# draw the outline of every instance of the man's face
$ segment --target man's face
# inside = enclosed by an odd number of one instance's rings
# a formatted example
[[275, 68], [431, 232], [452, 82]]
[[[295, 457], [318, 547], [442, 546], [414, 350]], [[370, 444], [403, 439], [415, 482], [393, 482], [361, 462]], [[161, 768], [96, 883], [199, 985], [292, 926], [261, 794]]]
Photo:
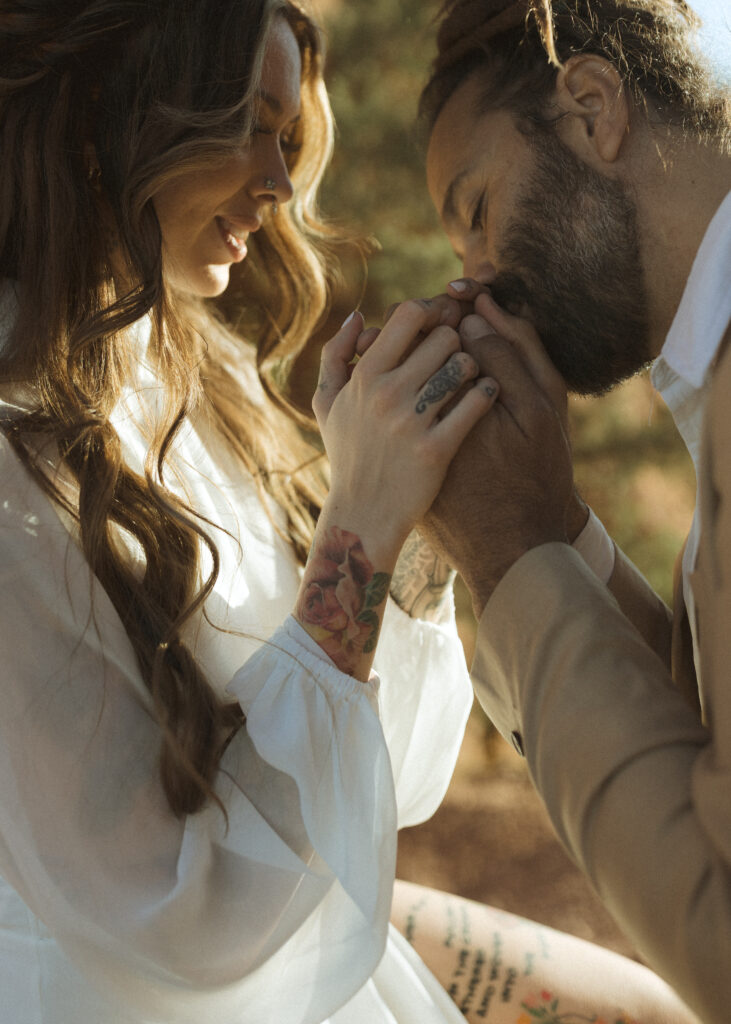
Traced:
[[598, 395], [637, 372], [652, 359], [635, 206], [621, 184], [588, 167], [549, 129], [528, 137], [518, 131], [515, 116], [501, 109], [479, 116], [480, 78], [472, 76], [453, 94], [438, 118], [430, 142], [427, 163], [428, 187], [449, 239], [467, 275], [490, 285], [494, 298], [507, 309], [534, 322], [549, 355], [573, 392]]

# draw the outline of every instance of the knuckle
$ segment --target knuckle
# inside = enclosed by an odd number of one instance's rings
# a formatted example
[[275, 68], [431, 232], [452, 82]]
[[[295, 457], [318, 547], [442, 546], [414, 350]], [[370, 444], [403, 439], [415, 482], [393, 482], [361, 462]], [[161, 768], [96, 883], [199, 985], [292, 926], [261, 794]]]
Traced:
[[452, 365], [456, 367], [462, 377], [466, 377], [478, 373], [478, 365], [475, 359], [469, 353], [459, 350], [452, 355], [449, 361]]
[[393, 380], [387, 378], [380, 381], [377, 387], [374, 388], [369, 400], [372, 409], [379, 417], [384, 417], [390, 415], [391, 411], [396, 403], [399, 393], [399, 388]]
[[403, 312], [403, 315], [409, 318], [420, 319], [429, 311], [430, 307], [428, 300], [422, 299], [410, 299], [401, 304], [399, 308], [399, 313]]
[[414, 453], [420, 464], [427, 469], [431, 469], [440, 465], [442, 461], [441, 445], [432, 435], [426, 435], [414, 443]]

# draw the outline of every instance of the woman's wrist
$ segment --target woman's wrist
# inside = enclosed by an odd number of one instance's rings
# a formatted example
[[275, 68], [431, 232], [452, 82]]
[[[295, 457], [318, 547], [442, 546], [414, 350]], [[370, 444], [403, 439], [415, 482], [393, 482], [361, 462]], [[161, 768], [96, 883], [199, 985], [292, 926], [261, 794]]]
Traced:
[[369, 678], [398, 548], [393, 551], [393, 542], [370, 544], [370, 532], [365, 539], [356, 531], [358, 516], [340, 518], [337, 514], [338, 507], [327, 503], [320, 518], [293, 615], [332, 660], [340, 670], [363, 681]]
[[394, 515], [391, 500], [389, 509], [381, 509], [374, 503], [356, 501], [348, 494], [344, 494], [333, 488], [327, 498], [319, 519], [319, 526], [326, 527], [333, 525], [356, 535], [362, 544], [370, 561], [377, 570], [392, 574], [404, 544], [411, 530], [411, 523], [400, 523]]

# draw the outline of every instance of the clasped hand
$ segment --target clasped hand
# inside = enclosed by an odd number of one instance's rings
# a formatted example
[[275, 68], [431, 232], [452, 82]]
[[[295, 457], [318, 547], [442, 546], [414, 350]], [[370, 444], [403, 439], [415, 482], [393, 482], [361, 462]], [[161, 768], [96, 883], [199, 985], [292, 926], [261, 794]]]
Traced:
[[480, 373], [499, 382], [499, 397], [488, 415], [478, 422], [453, 460], [439, 494], [419, 528], [431, 545], [461, 574], [470, 591], [477, 618], [505, 572], [528, 550], [549, 541], [565, 541], [578, 533], [586, 518], [586, 508], [574, 494], [572, 462], [567, 429], [567, 397], [564, 381], [549, 360], [531, 323], [503, 311], [483, 289], [472, 285], [475, 314], [466, 316], [458, 327], [463, 350], [474, 358]]
[[332, 465], [333, 483], [329, 504], [338, 519], [394, 556], [415, 523], [425, 539], [466, 580], [478, 618], [500, 579], [525, 552], [545, 542], [573, 540], [586, 520], [586, 508], [575, 494], [567, 422], [567, 396], [564, 381], [549, 360], [531, 323], [502, 310], [483, 287], [470, 282], [465, 295], [407, 302], [393, 308], [383, 330], [365, 330], [358, 314], [323, 349], [321, 376], [313, 405]]
[[331, 464], [332, 484], [327, 506], [329, 519], [362, 538], [371, 559], [382, 565], [393, 562], [414, 524], [422, 519], [438, 494], [450, 462], [474, 426], [490, 409], [497, 391], [493, 382], [480, 378], [478, 361], [464, 350], [456, 328], [461, 314], [459, 304], [443, 295], [438, 301], [416, 300], [400, 304], [381, 331], [365, 331], [361, 315], [357, 313], [323, 349], [320, 378], [312, 404]]

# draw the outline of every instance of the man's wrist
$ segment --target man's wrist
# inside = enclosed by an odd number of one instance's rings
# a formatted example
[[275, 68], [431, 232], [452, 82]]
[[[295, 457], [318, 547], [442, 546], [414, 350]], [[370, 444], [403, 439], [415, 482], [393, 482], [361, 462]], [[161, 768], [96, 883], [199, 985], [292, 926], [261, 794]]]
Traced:
[[478, 575], [462, 576], [470, 594], [475, 618], [479, 622], [486, 606], [500, 583], [514, 565], [528, 552], [549, 543], [561, 543], [568, 544], [567, 536], [548, 535], [536, 537], [534, 541], [516, 550], [512, 558], [506, 558], [499, 568], [495, 568], [491, 572]]

